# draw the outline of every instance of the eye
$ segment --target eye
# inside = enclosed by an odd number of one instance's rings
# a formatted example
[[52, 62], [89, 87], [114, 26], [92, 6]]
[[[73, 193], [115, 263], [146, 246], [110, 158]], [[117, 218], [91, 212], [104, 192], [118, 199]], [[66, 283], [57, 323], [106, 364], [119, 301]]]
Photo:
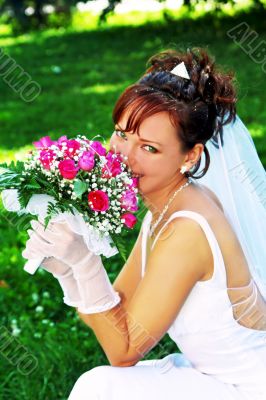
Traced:
[[157, 149], [152, 146], [148, 145], [144, 145], [143, 147], [147, 147], [151, 149], [152, 149], [152, 151], [148, 150], [148, 152], [152, 153], [156, 153], [159, 151]]
[[[117, 136], [119, 137], [127, 140], [127, 136], [126, 136], [125, 132], [121, 131], [122, 130], [115, 129], [114, 132], [116, 135]], [[152, 150], [148, 150], [148, 152], [153, 153], [157, 153], [158, 151], [157, 149], [152, 146], [148, 145], [144, 145], [143, 148], [146, 147], [150, 148]]]
[[[127, 139], [125, 138], [127, 138], [124, 132], [120, 130], [115, 129], [114, 133], [115, 131], [115, 134], [119, 137]], [[123, 135], [125, 136], [122, 136]]]

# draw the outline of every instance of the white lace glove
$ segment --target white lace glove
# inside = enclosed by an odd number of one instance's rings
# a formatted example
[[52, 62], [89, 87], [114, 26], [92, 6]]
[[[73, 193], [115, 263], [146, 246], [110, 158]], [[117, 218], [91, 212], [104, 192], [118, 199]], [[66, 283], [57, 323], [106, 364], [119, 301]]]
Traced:
[[[32, 221], [31, 225], [34, 229], [34, 233], [27, 242], [26, 250], [24, 252], [24, 256], [28, 254], [27, 251], [31, 252], [33, 258], [42, 256], [47, 257], [53, 256], [71, 267], [75, 279], [77, 284], [79, 293], [82, 301], [78, 308], [79, 311], [86, 314], [102, 312], [114, 307], [121, 301], [119, 293], [115, 291], [111, 283], [104, 267], [100, 256], [96, 255], [87, 248], [82, 236], [75, 233], [69, 228], [67, 223], [50, 223], [46, 229], [40, 222]], [[38, 248], [38, 253], [36, 256], [36, 248]]]
[[58, 281], [63, 291], [64, 295], [63, 300], [66, 305], [74, 307], [78, 307], [82, 304], [82, 300], [78, 288], [77, 283], [73, 275], [73, 272], [70, 266], [59, 260], [53, 257], [48, 257], [50, 258], [45, 258], [41, 265], [42, 268], [51, 273]]
[[[77, 283], [73, 275], [73, 272], [70, 266], [63, 262], [53, 257], [45, 257], [41, 264], [41, 267], [48, 272], [50, 272], [58, 281], [63, 291], [64, 295], [63, 301], [66, 304], [73, 307], [78, 307], [81, 303], [81, 297], [78, 288]], [[44, 256], [42, 250], [42, 246], [37, 235], [35, 234], [33, 230], [29, 229], [28, 232], [30, 238], [27, 243], [26, 249], [22, 253], [23, 258], [31, 259], [41, 258]]]

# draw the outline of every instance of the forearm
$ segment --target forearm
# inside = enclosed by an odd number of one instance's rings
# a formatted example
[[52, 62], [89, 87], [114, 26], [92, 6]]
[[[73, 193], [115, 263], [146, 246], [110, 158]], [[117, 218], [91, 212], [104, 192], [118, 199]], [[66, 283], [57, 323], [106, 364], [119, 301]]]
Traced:
[[[75, 307], [80, 317], [88, 326], [92, 328], [107, 357], [112, 365], [120, 365], [125, 363], [137, 361], [140, 357], [131, 350], [135, 347], [130, 343], [129, 326], [134, 327], [123, 302], [123, 294], [121, 294], [114, 288], [102, 263], [101, 257], [88, 250], [84, 242], [83, 238], [78, 235], [73, 236], [73, 232], [69, 233], [71, 240], [75, 245], [72, 246], [68, 245], [68, 241], [63, 241], [63, 246], [57, 246], [56, 237], [58, 240], [59, 233], [66, 235], [65, 226], [55, 225], [53, 230], [44, 231], [44, 227], [37, 223], [35, 229], [39, 231], [34, 233], [28, 242], [28, 248], [32, 243], [33, 250], [38, 247], [40, 256], [49, 257], [52, 251], [59, 259], [59, 266], [63, 265], [64, 261], [67, 265], [67, 275], [61, 271], [64, 282], [63, 289], [66, 293], [66, 298], [71, 297], [71, 301], [65, 304]], [[60, 229], [64, 229], [62, 233]]]
[[103, 312], [91, 314], [83, 314], [77, 310], [78, 313], [83, 322], [91, 328], [94, 332], [109, 361], [112, 366], [126, 366], [128, 361], [131, 366], [134, 360], [127, 360], [130, 344], [127, 316], [127, 312], [122, 302], [111, 309]]

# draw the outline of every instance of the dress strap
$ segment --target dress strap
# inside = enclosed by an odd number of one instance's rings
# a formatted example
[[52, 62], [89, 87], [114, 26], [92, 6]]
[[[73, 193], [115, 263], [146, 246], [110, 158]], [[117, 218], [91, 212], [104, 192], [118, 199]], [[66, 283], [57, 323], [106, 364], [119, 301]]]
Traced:
[[150, 224], [152, 219], [152, 215], [151, 211], [148, 211], [145, 215], [145, 216], [142, 223], [143, 234], [142, 235], [142, 241], [141, 250], [142, 254], [141, 271], [141, 277], [143, 277], [145, 272], [146, 262], [147, 241], [147, 239], [148, 237]]
[[[187, 217], [192, 219], [196, 221], [201, 227], [205, 234], [210, 246], [212, 252], [214, 263], [214, 272], [212, 278], [208, 282], [218, 279], [217, 274], [219, 274], [219, 279], [222, 279], [222, 283], [226, 285], [226, 271], [224, 262], [222, 254], [218, 243], [213, 231], [205, 217], [198, 213], [193, 211], [187, 210], [182, 210], [173, 213], [162, 227], [156, 236], [154, 241], [151, 247], [151, 251], [153, 249], [161, 233], [167, 224], [175, 218], [178, 217]], [[142, 249], [142, 276], [144, 276], [146, 264], [147, 235], [149, 234], [149, 229], [152, 218], [152, 214], [149, 210], [145, 217], [144, 226], [143, 226]], [[222, 271], [219, 265], [223, 265], [224, 271]], [[207, 281], [202, 281], [203, 284]]]

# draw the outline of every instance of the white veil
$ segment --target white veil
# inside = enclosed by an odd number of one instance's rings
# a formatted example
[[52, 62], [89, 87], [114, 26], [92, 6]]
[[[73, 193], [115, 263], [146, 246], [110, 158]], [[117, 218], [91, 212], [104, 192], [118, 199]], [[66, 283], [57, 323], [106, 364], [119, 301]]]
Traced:
[[[237, 235], [249, 265], [250, 272], [265, 300], [266, 298], [266, 174], [263, 166], [259, 158], [253, 141], [249, 132], [238, 116], [236, 116], [236, 120], [224, 126], [220, 129], [215, 138], [208, 141], [206, 146], [210, 154], [210, 166], [205, 176], [199, 179], [199, 183], [203, 184], [210, 188], [217, 196], [222, 203], [226, 216], [233, 227]], [[205, 155], [203, 152], [203, 159], [205, 163]]]

